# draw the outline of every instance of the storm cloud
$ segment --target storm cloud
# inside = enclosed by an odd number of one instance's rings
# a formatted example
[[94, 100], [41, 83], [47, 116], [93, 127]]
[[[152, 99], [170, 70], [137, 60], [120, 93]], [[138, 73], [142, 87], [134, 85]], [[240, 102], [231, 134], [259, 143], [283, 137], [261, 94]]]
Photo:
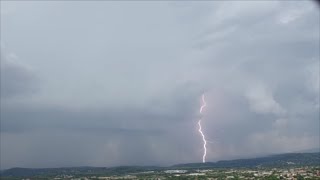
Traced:
[[130, 165], [171, 165], [177, 163], [200, 162], [202, 157], [201, 138], [197, 130], [201, 94], [205, 92], [207, 104], [203, 117], [203, 130], [210, 142], [208, 146], [207, 161], [213, 161], [286, 152], [293, 152], [319, 148], [319, 23], [319, 6], [313, 1], [283, 1], [171, 2], [89, 2], [84, 1], [54, 2], [7, 2], [1, 2], [1, 159], [1, 168], [18, 167], [105, 166]]

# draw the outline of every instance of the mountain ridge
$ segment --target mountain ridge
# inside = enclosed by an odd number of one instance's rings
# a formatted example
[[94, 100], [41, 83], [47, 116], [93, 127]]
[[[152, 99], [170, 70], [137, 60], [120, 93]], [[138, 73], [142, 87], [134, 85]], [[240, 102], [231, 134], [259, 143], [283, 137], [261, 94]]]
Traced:
[[174, 169], [189, 169], [218, 168], [248, 168], [271, 167], [301, 166], [306, 166], [313, 165], [320, 166], [320, 151], [315, 153], [287, 153], [283, 154], [271, 155], [263, 157], [229, 160], [223, 160], [215, 162], [199, 163], [192, 163], [176, 164], [176, 165], [161, 167], [163, 166], [126, 166], [104, 167], [92, 167], [88, 166], [72, 167], [48, 168], [23, 168], [19, 167], [11, 168], [6, 170], [2, 170], [0, 175], [1, 177], [10, 176], [22, 177], [25, 176], [49, 175], [64, 174], [103, 174], [114, 175], [128, 173], [134, 173], [148, 171], [156, 171]]

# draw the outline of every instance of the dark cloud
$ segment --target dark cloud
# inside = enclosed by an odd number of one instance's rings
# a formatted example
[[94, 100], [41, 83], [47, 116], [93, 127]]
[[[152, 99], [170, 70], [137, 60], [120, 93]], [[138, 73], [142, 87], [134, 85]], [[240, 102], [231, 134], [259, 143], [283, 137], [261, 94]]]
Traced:
[[8, 53], [3, 49], [5, 48], [1, 48], [1, 98], [4, 98], [2, 99], [18, 96], [29, 95], [36, 91], [38, 87], [38, 81], [37, 77], [33, 71], [31, 69], [24, 65], [20, 63], [16, 55], [12, 53]]
[[[50, 107], [45, 109], [41, 108], [32, 109], [28, 108], [2, 109], [1, 120], [2, 118], [2, 145], [4, 146], [2, 153], [8, 154], [2, 161], [9, 164], [14, 163], [11, 159], [15, 153], [10, 153], [6, 147], [17, 148], [30, 153], [28, 156], [19, 153], [19, 157], [26, 161], [20, 166], [47, 166], [44, 164], [49, 163], [53, 166], [65, 166], [77, 164], [90, 165], [90, 161], [95, 165], [106, 166], [127, 164], [132, 165], [140, 164], [141, 165], [161, 165], [173, 163], [184, 159], [190, 160], [188, 153], [178, 156], [170, 152], [182, 151], [191, 153], [195, 148], [189, 143], [196, 140], [197, 134], [195, 130], [190, 131], [195, 124], [192, 119], [186, 118], [181, 120], [182, 114], [161, 114], [139, 110], [106, 110], [103, 112], [74, 112]], [[77, 155], [70, 156], [63, 160], [60, 155], [75, 151]], [[44, 160], [38, 161], [37, 159], [45, 158], [47, 153], [52, 154]], [[57, 151], [52, 150], [58, 147], [62, 147]], [[30, 157], [41, 156], [34, 160]], [[168, 157], [172, 158], [169, 162], [165, 159]], [[13, 140], [17, 143], [12, 144]]]

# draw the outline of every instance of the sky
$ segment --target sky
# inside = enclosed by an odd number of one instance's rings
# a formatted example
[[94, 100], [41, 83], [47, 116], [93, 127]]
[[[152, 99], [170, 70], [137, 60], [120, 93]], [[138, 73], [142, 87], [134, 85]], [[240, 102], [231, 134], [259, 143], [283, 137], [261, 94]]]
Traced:
[[[319, 112], [319, 41], [319, 6], [313, 1], [158, 1], [149, 2], [143, 1], [69, 1], [65, 2], [59, 1], [1, 1], [1, 98], [0, 169], [15, 167], [41, 168], [46, 167], [95, 166], [106, 167], [124, 165], [154, 165], [165, 166], [180, 163], [202, 162], [202, 138], [198, 131], [197, 119], [202, 118], [202, 129], [208, 141], [206, 161], [214, 161], [253, 157], [280, 153], [305, 151], [319, 148], [320, 135]], [[207, 103], [202, 115], [199, 112], [203, 92]]]

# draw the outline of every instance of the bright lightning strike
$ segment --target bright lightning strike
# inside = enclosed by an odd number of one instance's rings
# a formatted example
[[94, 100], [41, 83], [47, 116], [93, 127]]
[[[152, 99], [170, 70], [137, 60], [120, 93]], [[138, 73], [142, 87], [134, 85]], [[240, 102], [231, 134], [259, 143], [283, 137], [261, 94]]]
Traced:
[[[200, 118], [198, 122], [199, 128], [199, 130], [198, 130], [202, 137], [203, 143], [204, 152], [203, 155], [203, 163], [205, 163], [206, 153], [207, 150], [206, 147], [207, 142], [204, 134], [202, 131], [201, 123], [201, 119]], [[202, 96], [202, 104], [200, 108], [200, 114], [202, 114], [203, 108], [206, 107], [205, 97], [203, 93]]]

